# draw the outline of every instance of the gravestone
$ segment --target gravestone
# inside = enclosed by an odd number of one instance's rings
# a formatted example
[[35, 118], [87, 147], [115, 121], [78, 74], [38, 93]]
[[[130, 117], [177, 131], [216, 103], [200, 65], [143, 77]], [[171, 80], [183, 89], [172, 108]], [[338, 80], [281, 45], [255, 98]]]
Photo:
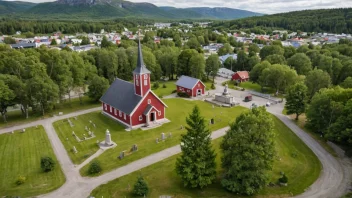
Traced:
[[125, 151], [121, 151], [123, 152], [120, 152], [119, 159], [122, 160], [123, 159], [125, 155]]
[[171, 138], [172, 136], [171, 132], [169, 132], [168, 138]]
[[93, 127], [96, 128], [96, 126], [93, 122]]
[[139, 151], [138, 150], [137, 144], [134, 144], [131, 149], [132, 153], [133, 152]]
[[182, 130], [184, 128], [182, 124], [180, 128]]
[[159, 143], [159, 138], [156, 138], [156, 143]]
[[23, 133], [27, 130], [24, 129], [22, 129], [22, 133]]
[[106, 131], [105, 144], [106, 145], [110, 146], [111, 144], [111, 136], [109, 130], [107, 129]]
[[36, 125], [36, 129], [38, 129], [38, 125]]
[[88, 131], [88, 127], [86, 126], [85, 125], [85, 130]]
[[89, 122], [90, 123], [92, 124], [92, 121], [90, 119]]
[[75, 136], [76, 136], [75, 132], [73, 131], [72, 130], [72, 135]]
[[99, 146], [99, 142], [100, 143], [98, 139], [96, 142]]
[[67, 141], [70, 139], [66, 138], [66, 142]]
[[14, 131], [11, 131], [12, 134], [14, 134]]
[[59, 112], [58, 116], [59, 114], [59, 116], [63, 115], [63, 112]]
[[75, 146], [73, 148], [73, 152], [76, 153], [78, 152]]
[[161, 133], [161, 140], [165, 140], [165, 134], [163, 133]]

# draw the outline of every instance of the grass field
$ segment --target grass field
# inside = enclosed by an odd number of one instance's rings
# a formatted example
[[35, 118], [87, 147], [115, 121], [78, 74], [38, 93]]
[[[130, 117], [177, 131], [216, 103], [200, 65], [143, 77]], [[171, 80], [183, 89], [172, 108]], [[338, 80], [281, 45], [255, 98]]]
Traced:
[[[49, 192], [61, 186], [65, 182], [65, 178], [53, 152], [51, 145], [43, 127], [38, 127], [38, 129], [34, 128], [27, 128], [25, 133], [21, 133], [17, 131], [13, 134], [4, 134], [0, 135], [0, 197], [7, 195], [24, 197], [37, 195]], [[42, 156], [51, 156], [57, 163], [55, 168], [53, 171], [46, 173], [42, 172], [40, 165], [40, 160]], [[24, 184], [17, 186], [15, 183], [19, 176], [23, 176], [27, 179]]]
[[[159, 84], [159, 88], [157, 89], [153, 89], [152, 87], [152, 91], [158, 96], [162, 98], [162, 97], [167, 96], [172, 94], [172, 91], [176, 90], [176, 81], [169, 81], [163, 82], [165, 81], [160, 81]], [[166, 88], [163, 88], [163, 84], [167, 85], [166, 86]], [[153, 83], [152, 84], [153, 86]]]
[[[134, 183], [139, 175], [143, 175], [148, 183], [150, 191], [148, 197], [158, 197], [161, 195], [168, 195], [179, 198], [194, 197], [235, 197], [234, 195], [226, 191], [222, 188], [220, 183], [221, 175], [221, 152], [219, 147], [222, 137], [213, 141], [213, 145], [217, 154], [217, 169], [218, 177], [214, 183], [203, 190], [184, 188], [174, 169], [177, 156], [174, 156], [123, 177], [116, 179], [106, 184], [100, 186], [92, 191], [91, 195], [97, 197], [134, 197], [131, 193]], [[277, 186], [271, 187], [267, 187], [260, 192], [260, 195], [271, 197], [285, 197], [300, 194], [318, 178], [321, 170], [321, 165], [318, 159], [308, 147], [278, 119], [274, 118], [276, 137], [276, 141], [278, 156], [276, 157], [273, 170], [269, 172], [271, 182], [276, 183], [281, 171], [285, 172], [289, 180], [287, 187], [281, 187]]]
[[16, 125], [22, 124], [49, 117], [53, 117], [51, 116], [56, 115], [60, 112], [62, 112], [65, 114], [73, 112], [80, 110], [88, 109], [100, 106], [102, 104], [93, 101], [86, 96], [85, 96], [83, 97], [82, 98], [82, 106], [80, 103], [79, 98], [77, 98], [71, 99], [71, 103], [67, 100], [63, 103], [59, 103], [55, 105], [55, 109], [53, 111], [47, 112], [44, 117], [40, 114], [36, 114], [30, 110], [29, 113], [29, 118], [25, 119], [22, 114], [20, 110], [21, 109], [16, 109], [7, 113], [8, 117], [7, 119], [7, 123], [4, 123], [2, 117], [0, 120], [0, 128], [10, 127]]
[[[246, 109], [242, 107], [226, 108], [215, 107], [214, 110], [210, 104], [200, 101], [190, 101], [182, 99], [168, 99], [164, 102], [170, 107], [166, 109], [166, 116], [171, 122], [167, 123], [160, 127], [146, 131], [138, 130], [134, 130], [129, 132], [125, 131], [123, 127], [116, 122], [106, 117], [99, 112], [92, 113], [78, 116], [76, 120], [72, 118], [70, 120], [74, 123], [74, 127], [70, 126], [67, 120], [61, 120], [54, 123], [55, 129], [74, 163], [79, 164], [99, 149], [96, 144], [96, 140], [103, 141], [105, 137], [105, 131], [109, 128], [113, 141], [118, 144], [114, 149], [108, 150], [98, 157], [101, 162], [104, 172], [106, 172], [140, 158], [175, 145], [179, 143], [180, 135], [186, 131], [180, 129], [181, 125], [185, 126], [185, 119], [195, 105], [199, 106], [203, 115], [209, 120], [215, 116], [215, 124], [210, 126], [211, 131], [227, 126], [229, 121], [233, 121], [239, 114]], [[72, 136], [72, 130], [77, 135], [82, 138], [84, 133], [87, 134], [85, 130], [85, 126], [89, 126], [89, 120], [96, 124], [97, 128], [91, 128], [97, 137], [95, 138], [78, 143]], [[129, 150], [134, 143], [138, 145], [139, 151], [127, 157], [122, 160], [118, 160], [117, 157], [121, 151]], [[164, 142], [156, 143], [156, 138], [161, 138], [161, 133], [167, 134], [172, 133], [172, 138], [168, 139]], [[81, 171], [81, 175], [86, 175], [87, 165]], [[71, 150], [75, 146], [79, 152], [75, 154], [69, 150]]]

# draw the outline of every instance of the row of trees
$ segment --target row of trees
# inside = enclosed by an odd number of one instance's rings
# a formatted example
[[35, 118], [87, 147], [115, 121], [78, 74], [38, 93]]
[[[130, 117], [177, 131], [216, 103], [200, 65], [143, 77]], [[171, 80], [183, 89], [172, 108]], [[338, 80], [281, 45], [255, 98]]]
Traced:
[[[267, 185], [269, 180], [267, 171], [272, 169], [275, 153], [273, 122], [263, 106], [258, 108], [254, 108], [247, 112], [240, 115], [234, 123], [230, 124], [230, 128], [227, 132], [221, 144], [221, 149], [223, 153], [221, 166], [222, 166], [224, 173], [221, 179], [221, 183], [224, 188], [229, 191], [237, 194], [252, 195], [258, 193], [258, 191]], [[176, 166], [176, 172], [181, 178], [185, 187], [196, 188], [203, 188], [213, 183], [216, 178], [216, 166], [215, 159], [216, 155], [211, 144], [210, 132], [207, 128], [205, 119], [200, 114], [199, 108], [195, 106], [191, 114], [186, 119], [188, 126], [186, 127], [187, 133], [181, 136], [181, 145], [182, 155], [177, 159]]]

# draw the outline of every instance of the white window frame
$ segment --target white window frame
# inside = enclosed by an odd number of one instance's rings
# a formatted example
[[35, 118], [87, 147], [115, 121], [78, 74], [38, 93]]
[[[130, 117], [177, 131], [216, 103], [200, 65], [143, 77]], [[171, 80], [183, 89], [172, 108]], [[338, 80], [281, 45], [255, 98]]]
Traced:
[[161, 111], [158, 111], [158, 116], [161, 116]]
[[107, 104], [104, 103], [104, 108], [106, 112], [107, 110]]
[[136, 86], [139, 86], [139, 81], [140, 80], [136, 79]]
[[123, 112], [119, 111], [119, 117], [122, 117], [122, 113]]
[[143, 119], [142, 115], [139, 116], [139, 121], [142, 121]]
[[151, 99], [148, 99], [148, 104], [151, 104]]
[[126, 114], [124, 112], [124, 120], [126, 120]]
[[144, 76], [144, 85], [148, 85], [148, 81], [147, 78], [148, 80], [148, 75], [146, 73]]
[[110, 107], [110, 113], [112, 113], [113, 112], [112, 107], [111, 105]]
[[117, 110], [115, 108], [114, 111], [115, 116], [117, 116]]

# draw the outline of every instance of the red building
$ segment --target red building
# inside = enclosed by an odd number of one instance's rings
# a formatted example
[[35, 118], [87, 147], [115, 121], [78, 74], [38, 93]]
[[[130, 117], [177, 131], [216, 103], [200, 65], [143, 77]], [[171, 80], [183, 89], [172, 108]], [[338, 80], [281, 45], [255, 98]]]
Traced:
[[198, 79], [187, 76], [181, 76], [179, 80], [176, 83], [177, 88], [177, 92], [182, 92], [187, 93], [190, 97], [194, 97], [199, 96], [205, 94], [205, 84], [203, 83]]
[[160, 124], [168, 121], [165, 117], [165, 108], [168, 106], [152, 92], [150, 88], [150, 72], [144, 64], [140, 42], [139, 41], [137, 66], [133, 72], [134, 83], [131, 83], [118, 78], [114, 81], [100, 100], [102, 102], [103, 114], [104, 114], [113, 119], [132, 129], [152, 125], [158, 123]]
[[249, 75], [248, 71], [239, 71], [235, 73], [232, 76], [232, 80], [234, 80], [238, 82], [245, 82], [249, 80]]

